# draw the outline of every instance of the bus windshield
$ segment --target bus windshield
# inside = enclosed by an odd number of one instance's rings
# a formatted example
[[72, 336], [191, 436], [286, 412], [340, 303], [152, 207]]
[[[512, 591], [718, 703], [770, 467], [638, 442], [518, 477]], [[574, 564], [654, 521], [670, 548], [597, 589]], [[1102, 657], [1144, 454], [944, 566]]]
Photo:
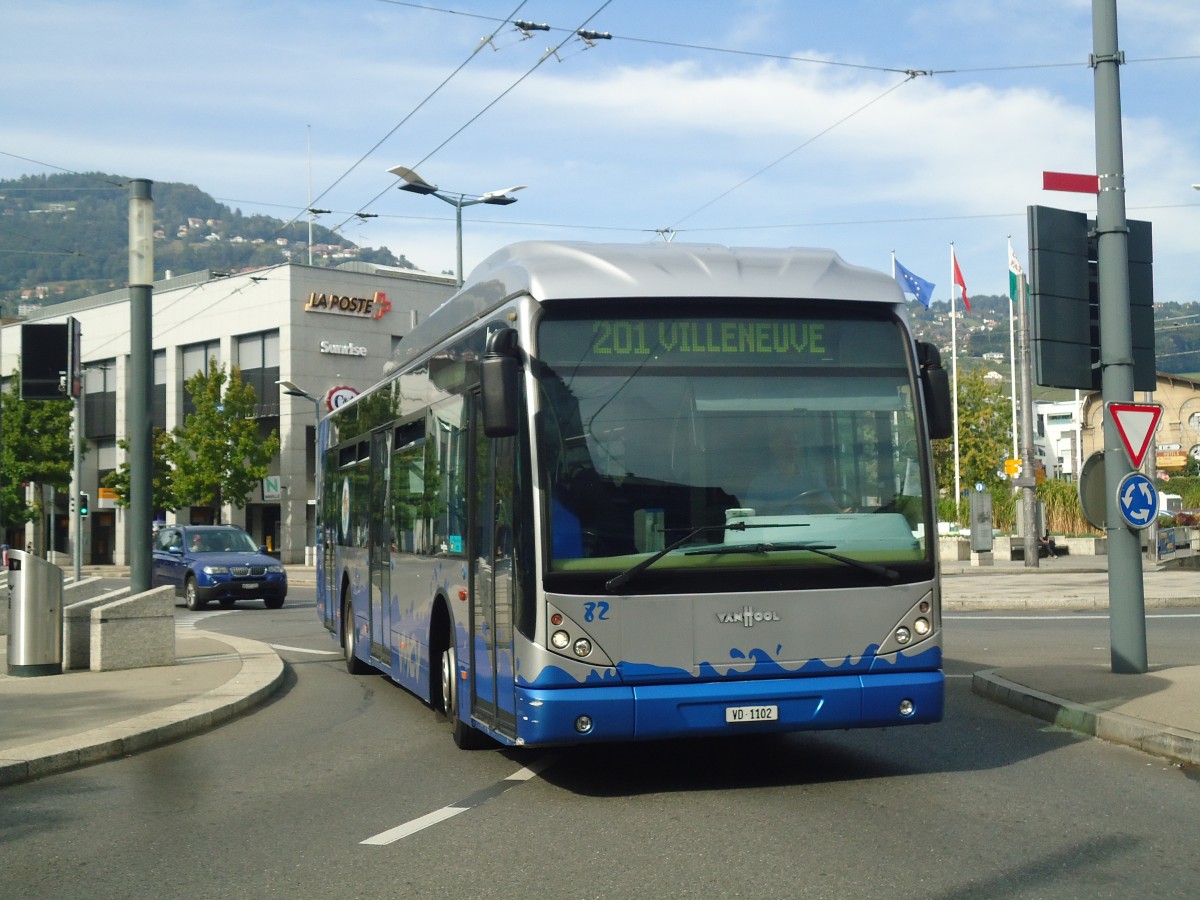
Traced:
[[695, 303], [671, 317], [638, 315], [627, 306], [604, 317], [544, 317], [538, 328], [535, 371], [539, 386], [536, 444], [545, 504], [548, 572], [620, 573], [617, 585], [632, 581], [640, 571], [846, 568], [894, 578], [896, 564], [930, 561], [932, 539], [925, 459], [921, 456], [908, 332], [889, 310], [865, 304], [794, 303], [749, 315], [733, 306], [704, 309]]

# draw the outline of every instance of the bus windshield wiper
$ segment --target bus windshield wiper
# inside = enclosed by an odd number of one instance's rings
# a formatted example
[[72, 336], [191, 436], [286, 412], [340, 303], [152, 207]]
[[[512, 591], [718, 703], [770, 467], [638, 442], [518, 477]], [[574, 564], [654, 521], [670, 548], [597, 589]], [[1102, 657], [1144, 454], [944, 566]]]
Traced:
[[892, 568], [831, 552], [837, 546], [832, 544], [819, 544], [808, 542], [761, 542], [753, 544], [727, 544], [687, 551], [687, 555], [710, 554], [721, 554], [737, 552], [765, 553], [788, 550], [806, 550], [894, 581], [900, 577], [900, 573]]
[[668, 554], [698, 535], [710, 530], [718, 529], [736, 531], [745, 531], [745, 523], [720, 524], [704, 525], [692, 529], [681, 538], [612, 578], [605, 583], [605, 587], [608, 592], [612, 593], [643, 571]]

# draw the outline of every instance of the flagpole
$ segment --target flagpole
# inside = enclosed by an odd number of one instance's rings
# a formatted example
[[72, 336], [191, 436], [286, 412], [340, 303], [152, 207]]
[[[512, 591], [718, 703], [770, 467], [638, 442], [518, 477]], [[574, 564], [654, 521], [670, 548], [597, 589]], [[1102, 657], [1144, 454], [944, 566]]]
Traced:
[[960, 454], [959, 443], [959, 415], [958, 392], [957, 361], [956, 319], [955, 306], [955, 268], [954, 245], [951, 241], [950, 302], [950, 310], [952, 337], [952, 406], [954, 453], [955, 491], [954, 495], [956, 519], [958, 518], [961, 495]]
[[1017, 405], [1017, 364], [1015, 345], [1015, 310], [1013, 293], [1011, 289], [1012, 282], [1011, 261], [1014, 257], [1010, 234], [1008, 245], [1010, 265], [1010, 280], [1009, 303], [1010, 337], [1011, 412], [1012, 416], [1012, 459], [1019, 459]]

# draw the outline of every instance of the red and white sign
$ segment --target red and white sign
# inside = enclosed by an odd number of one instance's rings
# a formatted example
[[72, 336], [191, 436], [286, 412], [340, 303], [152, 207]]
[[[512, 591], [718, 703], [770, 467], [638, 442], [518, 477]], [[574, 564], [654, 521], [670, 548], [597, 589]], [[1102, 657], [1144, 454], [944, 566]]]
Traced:
[[325, 405], [328, 411], [332, 412], [345, 403], [357, 396], [359, 392], [356, 388], [348, 386], [337, 386], [330, 389], [325, 396]]
[[1162, 417], [1163, 407], [1158, 404], [1146, 404], [1109, 402], [1105, 406], [1107, 412], [1111, 417], [1125, 448], [1133, 468], [1140, 467]]
[[1043, 171], [1043, 190], [1097, 194], [1100, 192], [1098, 175], [1067, 173]]

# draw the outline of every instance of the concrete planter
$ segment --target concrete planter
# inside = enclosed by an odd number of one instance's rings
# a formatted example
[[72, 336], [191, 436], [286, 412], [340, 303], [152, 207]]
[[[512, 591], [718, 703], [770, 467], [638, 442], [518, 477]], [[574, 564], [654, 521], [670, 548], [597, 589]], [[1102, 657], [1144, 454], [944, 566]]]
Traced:
[[969, 560], [971, 556], [971, 549], [970, 540], [963, 538], [948, 536], [939, 536], [938, 544], [939, 559], [944, 562], [955, 562]]
[[1107, 555], [1107, 538], [1102, 536], [1086, 537], [1069, 537], [1055, 540], [1058, 545], [1065, 545], [1070, 555], [1093, 556]]

